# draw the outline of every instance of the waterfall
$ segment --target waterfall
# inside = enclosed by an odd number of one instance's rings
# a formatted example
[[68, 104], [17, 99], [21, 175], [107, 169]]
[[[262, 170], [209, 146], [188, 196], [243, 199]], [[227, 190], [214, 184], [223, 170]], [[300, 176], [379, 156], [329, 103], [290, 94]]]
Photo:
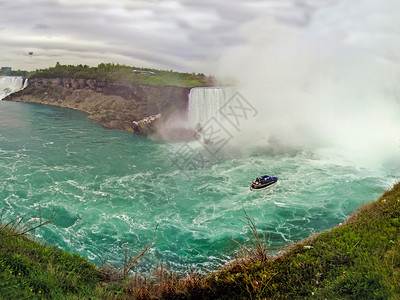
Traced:
[[23, 89], [25, 89], [28, 85], [28, 79], [26, 78], [24, 82], [22, 90]]
[[189, 123], [195, 125], [199, 123], [203, 125], [205, 123], [211, 118], [214, 117], [220, 121], [221, 119], [220, 109], [233, 95], [235, 90], [232, 88], [219, 88], [211, 87], [213, 88], [206, 87], [208, 88], [192, 88], [189, 95], [188, 114], [188, 119]]
[[24, 77], [16, 76], [0, 76], [0, 100], [13, 93], [21, 90], [28, 86], [28, 80], [23, 78]]

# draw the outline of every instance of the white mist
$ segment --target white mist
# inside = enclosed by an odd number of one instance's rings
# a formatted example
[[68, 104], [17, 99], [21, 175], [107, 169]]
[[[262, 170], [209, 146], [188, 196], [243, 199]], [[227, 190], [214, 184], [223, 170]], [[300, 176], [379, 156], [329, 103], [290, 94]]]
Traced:
[[[236, 133], [231, 145], [239, 147], [259, 146], [270, 147], [279, 145], [280, 149], [304, 148], [319, 149], [328, 149], [352, 160], [361, 166], [372, 166], [400, 162], [400, 20], [396, 14], [400, 9], [400, 2], [391, 0], [379, 1], [341, 1], [331, 1], [324, 6], [306, 11], [305, 22], [300, 24], [279, 21], [275, 16], [266, 17], [244, 25], [242, 29], [246, 43], [231, 48], [221, 57], [218, 74], [222, 77], [234, 77], [242, 94], [258, 111], [258, 116], [243, 122], [240, 133]], [[277, 2], [271, 2], [275, 11]]]

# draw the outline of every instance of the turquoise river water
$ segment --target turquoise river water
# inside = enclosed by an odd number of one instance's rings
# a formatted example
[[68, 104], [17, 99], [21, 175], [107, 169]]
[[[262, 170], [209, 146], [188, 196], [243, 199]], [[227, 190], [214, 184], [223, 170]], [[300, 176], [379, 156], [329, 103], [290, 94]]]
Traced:
[[[380, 172], [355, 167], [332, 159], [323, 159], [317, 152], [301, 150], [281, 154], [259, 149], [248, 149], [247, 153], [207, 156], [204, 148], [191, 145], [192, 153], [205, 155], [203, 167], [182, 171], [181, 166], [173, 163], [183, 144], [152, 140], [120, 131], [107, 130], [87, 119], [85, 114], [77, 111], [44, 105], [28, 104], [0, 101], [0, 182], [3, 193], [0, 205], [4, 221], [25, 214], [31, 218], [37, 217], [39, 205], [45, 217], [49, 217], [54, 209], [56, 213], [54, 223], [36, 230], [34, 234], [40, 240], [81, 255], [100, 265], [105, 258], [118, 266], [123, 264], [124, 248], [138, 249], [153, 239], [155, 226], [159, 223], [156, 245], [142, 261], [142, 269], [162, 262], [174, 270], [183, 271], [190, 269], [211, 270], [233, 257], [238, 247], [232, 240], [246, 242], [248, 235], [243, 209], [253, 217], [259, 231], [267, 233], [270, 247], [279, 247], [337, 225], [361, 205], [375, 200], [396, 181], [395, 170]], [[280, 178], [278, 185], [266, 191], [255, 192], [249, 191], [249, 184], [255, 177], [265, 173]]]

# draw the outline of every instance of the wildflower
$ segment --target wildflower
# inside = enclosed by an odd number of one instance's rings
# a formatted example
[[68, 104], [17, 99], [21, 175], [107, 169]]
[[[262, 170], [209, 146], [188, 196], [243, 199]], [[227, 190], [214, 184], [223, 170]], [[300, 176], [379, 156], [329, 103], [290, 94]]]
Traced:
[[12, 271], [10, 271], [10, 274], [12, 274]]
[[255, 281], [255, 284], [258, 285], [258, 281]]
[[38, 292], [39, 293], [41, 293], [40, 289]]
[[21, 273], [18, 273], [19, 276], [21, 276]]

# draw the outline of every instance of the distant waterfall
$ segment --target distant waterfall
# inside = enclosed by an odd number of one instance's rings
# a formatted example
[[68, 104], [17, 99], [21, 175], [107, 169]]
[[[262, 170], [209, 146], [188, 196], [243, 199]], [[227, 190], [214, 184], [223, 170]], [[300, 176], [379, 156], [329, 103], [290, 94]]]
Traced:
[[0, 100], [1, 100], [12, 93], [19, 91], [27, 87], [28, 83], [28, 79], [24, 79], [23, 77], [17, 76], [0, 76]]
[[211, 117], [215, 117], [217, 120], [221, 120], [220, 109], [230, 98], [234, 93], [235, 90], [232, 88], [210, 88], [192, 88], [189, 95], [188, 114], [188, 120], [191, 124], [195, 125], [199, 123], [202, 124], [206, 123]]
[[28, 85], [28, 79], [26, 78], [24, 82], [22, 90], [23, 89], [25, 89]]

